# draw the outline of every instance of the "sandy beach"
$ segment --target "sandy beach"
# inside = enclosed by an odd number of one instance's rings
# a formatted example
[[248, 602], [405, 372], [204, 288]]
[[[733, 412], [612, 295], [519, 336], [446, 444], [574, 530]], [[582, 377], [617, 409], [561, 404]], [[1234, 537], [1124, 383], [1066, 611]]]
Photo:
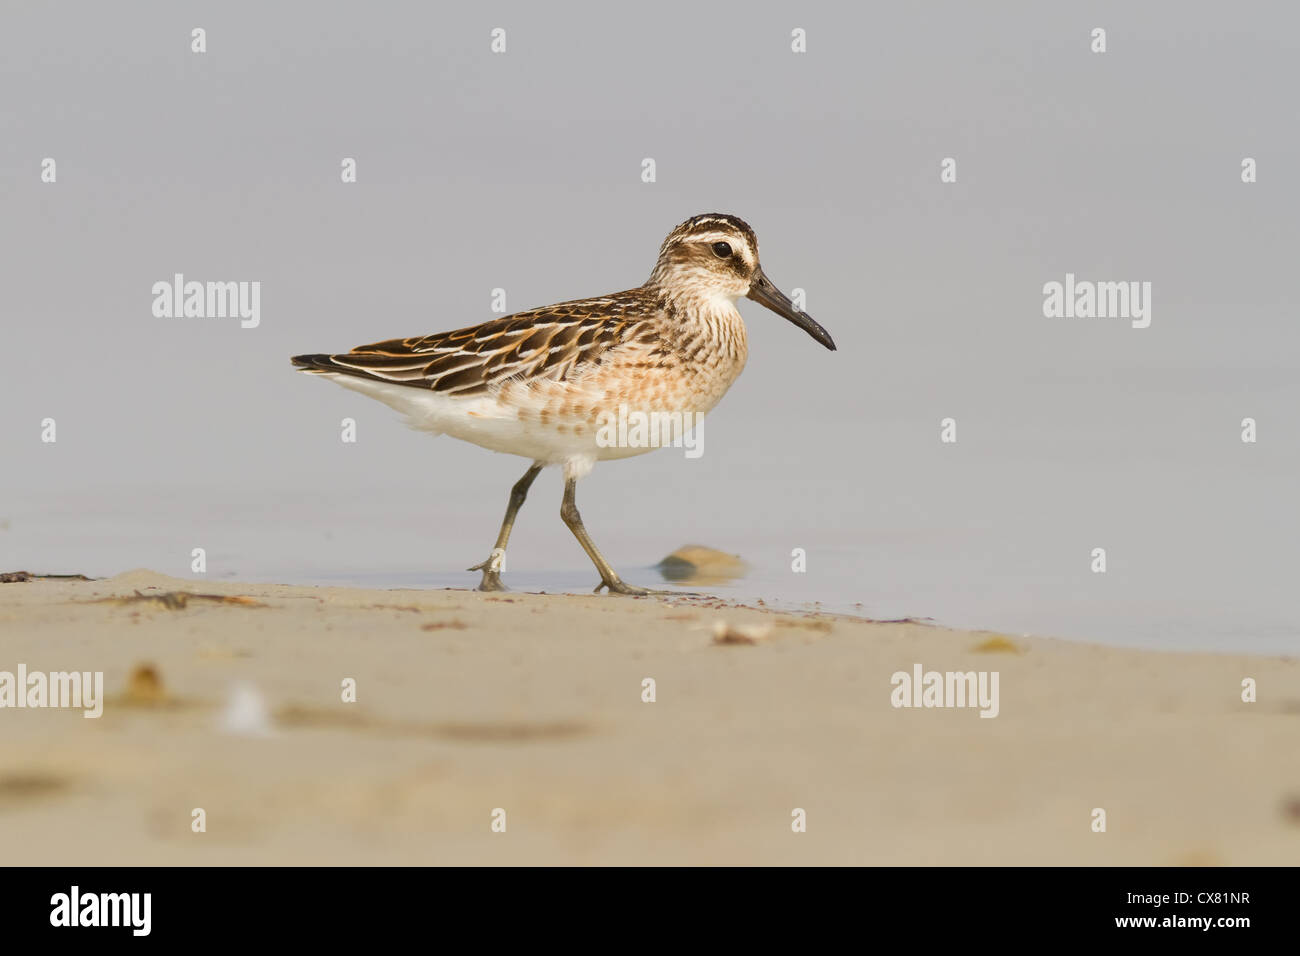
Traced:
[[[707, 598], [635, 598], [458, 591], [377, 591], [180, 580], [137, 570], [107, 580], [0, 583], [0, 671], [103, 671], [103, 716], [87, 720], [79, 709], [0, 709], [0, 835], [10, 864], [1289, 864], [1300, 858], [1300, 765], [1293, 759], [1300, 708], [1300, 669], [1291, 659], [1133, 651], [1046, 639], [735, 607]], [[894, 707], [891, 674], [924, 671], [998, 673], [998, 716], [987, 720], [974, 708]], [[1241, 701], [1245, 678], [1256, 681], [1258, 701]], [[1093, 832], [1094, 808], [1106, 810], [1106, 832]], [[797, 808], [806, 814], [806, 833], [791, 829]], [[203, 809], [205, 832], [192, 829], [195, 808]], [[343, 701], [346, 680], [355, 680], [355, 702]]]

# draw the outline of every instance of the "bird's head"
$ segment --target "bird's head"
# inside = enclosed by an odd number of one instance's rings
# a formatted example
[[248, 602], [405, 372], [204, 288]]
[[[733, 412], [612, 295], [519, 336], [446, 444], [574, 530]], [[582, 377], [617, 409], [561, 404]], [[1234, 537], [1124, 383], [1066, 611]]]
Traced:
[[767, 278], [760, 264], [757, 237], [748, 224], [736, 216], [714, 213], [695, 216], [676, 227], [663, 242], [649, 283], [662, 289], [671, 297], [704, 302], [726, 300], [732, 303], [743, 296], [759, 302], [805, 331], [826, 348], [836, 350], [829, 333], [806, 313], [796, 309], [790, 299]]

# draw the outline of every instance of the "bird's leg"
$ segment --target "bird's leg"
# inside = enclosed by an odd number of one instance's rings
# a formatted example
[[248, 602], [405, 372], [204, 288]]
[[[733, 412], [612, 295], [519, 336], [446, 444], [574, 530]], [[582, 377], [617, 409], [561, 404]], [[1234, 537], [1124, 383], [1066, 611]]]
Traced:
[[507, 590], [500, 580], [500, 573], [505, 555], [505, 551], [515, 519], [526, 498], [529, 488], [542, 469], [542, 464], [534, 463], [517, 483], [513, 486], [505, 516], [492, 554], [483, 562], [467, 570], [482, 570], [483, 574], [478, 590], [483, 591], [500, 591]]
[[598, 592], [607, 587], [611, 592], [628, 595], [644, 595], [670, 592], [655, 591], [627, 584], [623, 581], [601, 553], [585, 529], [579, 512], [576, 505], [576, 478], [567, 476], [561, 510], [561, 517], [593, 562], [601, 576], [601, 582], [594, 590]]

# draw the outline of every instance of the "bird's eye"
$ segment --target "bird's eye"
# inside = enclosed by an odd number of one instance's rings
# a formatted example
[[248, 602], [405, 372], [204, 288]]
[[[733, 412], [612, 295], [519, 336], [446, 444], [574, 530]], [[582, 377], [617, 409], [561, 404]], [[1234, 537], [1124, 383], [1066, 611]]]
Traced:
[[732, 247], [727, 243], [722, 241], [713, 243], [711, 248], [715, 255], [722, 259], [729, 258], [732, 254]]

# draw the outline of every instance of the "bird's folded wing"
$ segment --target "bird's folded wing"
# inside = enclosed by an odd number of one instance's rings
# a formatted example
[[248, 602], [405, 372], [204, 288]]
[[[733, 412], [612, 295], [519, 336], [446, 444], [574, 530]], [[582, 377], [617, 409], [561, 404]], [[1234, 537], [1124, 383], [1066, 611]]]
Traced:
[[411, 338], [389, 340], [357, 347], [345, 354], [297, 356], [294, 363], [309, 370], [340, 372], [464, 397], [485, 393], [509, 380], [567, 380], [588, 365], [605, 361], [610, 351], [629, 339], [636, 321], [632, 316], [598, 308], [607, 299], [573, 303], [494, 319], [475, 327]]

